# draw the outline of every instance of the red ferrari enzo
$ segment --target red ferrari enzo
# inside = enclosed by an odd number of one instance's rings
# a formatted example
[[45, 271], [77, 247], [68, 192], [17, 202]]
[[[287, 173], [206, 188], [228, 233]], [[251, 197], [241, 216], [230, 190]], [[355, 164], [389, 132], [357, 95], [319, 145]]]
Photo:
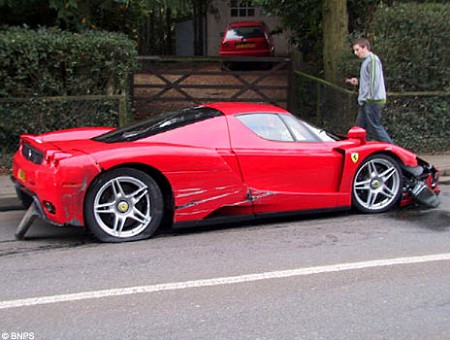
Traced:
[[[13, 161], [13, 177], [19, 197], [30, 207], [26, 216], [38, 216], [56, 225], [73, 225], [87, 227], [100, 241], [109, 242], [133, 241], [151, 237], [162, 224], [181, 226], [286, 214], [356, 208], [363, 213], [378, 213], [415, 200], [433, 208], [439, 205], [438, 170], [411, 152], [392, 144], [366, 141], [366, 131], [358, 127], [351, 128], [346, 136], [336, 136], [302, 121], [281, 108], [266, 104], [234, 103], [215, 103], [159, 115], [125, 128], [79, 128], [36, 135], [23, 135]], [[21, 223], [16, 234], [22, 237], [31, 223]]]

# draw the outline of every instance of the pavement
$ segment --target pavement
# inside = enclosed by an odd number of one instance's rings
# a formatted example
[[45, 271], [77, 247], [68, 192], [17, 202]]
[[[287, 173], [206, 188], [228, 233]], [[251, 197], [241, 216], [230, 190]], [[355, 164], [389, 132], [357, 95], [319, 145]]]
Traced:
[[[17, 198], [15, 189], [9, 175], [0, 175], [0, 211], [16, 210], [23, 209], [23, 208], [20, 202]], [[450, 184], [450, 152], [436, 155], [422, 155], [418, 156], [432, 164], [440, 170], [440, 184]]]

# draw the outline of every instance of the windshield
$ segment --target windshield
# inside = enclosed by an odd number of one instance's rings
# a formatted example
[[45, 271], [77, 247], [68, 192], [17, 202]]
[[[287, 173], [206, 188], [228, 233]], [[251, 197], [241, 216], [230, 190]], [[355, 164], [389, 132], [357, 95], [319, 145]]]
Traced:
[[345, 139], [345, 137], [341, 135], [336, 134], [335, 132], [329, 129], [323, 128], [324, 129], [320, 129], [314, 126], [310, 125], [308, 126], [314, 131], [321, 137], [323, 141], [339, 141]]
[[[321, 129], [311, 124], [297, 118], [293, 116], [285, 116], [291, 123], [289, 124], [294, 134], [297, 136], [297, 130], [302, 135], [304, 131], [304, 133], [313, 135], [321, 141], [325, 142], [336, 141], [341, 140], [341, 138], [332, 132], [326, 129]], [[300, 141], [302, 139], [296, 138]]]
[[211, 108], [203, 107], [196, 107], [179, 111], [166, 113], [155, 116], [127, 127], [111, 131], [102, 135], [93, 138], [93, 140], [102, 142], [111, 143], [129, 141], [134, 141], [184, 126], [222, 115], [220, 111]]

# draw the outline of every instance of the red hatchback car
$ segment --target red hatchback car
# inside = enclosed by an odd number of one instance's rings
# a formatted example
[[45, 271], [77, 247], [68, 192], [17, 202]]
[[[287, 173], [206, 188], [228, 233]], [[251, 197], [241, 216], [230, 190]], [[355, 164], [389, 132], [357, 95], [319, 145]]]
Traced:
[[249, 21], [247, 22], [236, 22], [232, 23], [227, 27], [225, 32], [222, 37], [219, 52], [220, 56], [227, 57], [233, 56], [270, 57], [274, 55], [274, 47], [271, 41], [270, 34], [264, 22], [256, 21]]

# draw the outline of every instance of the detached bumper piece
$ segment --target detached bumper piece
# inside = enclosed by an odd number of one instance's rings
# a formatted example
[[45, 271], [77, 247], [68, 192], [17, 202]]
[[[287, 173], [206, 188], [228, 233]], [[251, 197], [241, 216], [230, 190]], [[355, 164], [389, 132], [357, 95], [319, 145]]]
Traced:
[[441, 202], [439, 198], [426, 184], [422, 182], [418, 182], [410, 192], [412, 197], [419, 203], [427, 207], [431, 208], [435, 208], [439, 206]]

